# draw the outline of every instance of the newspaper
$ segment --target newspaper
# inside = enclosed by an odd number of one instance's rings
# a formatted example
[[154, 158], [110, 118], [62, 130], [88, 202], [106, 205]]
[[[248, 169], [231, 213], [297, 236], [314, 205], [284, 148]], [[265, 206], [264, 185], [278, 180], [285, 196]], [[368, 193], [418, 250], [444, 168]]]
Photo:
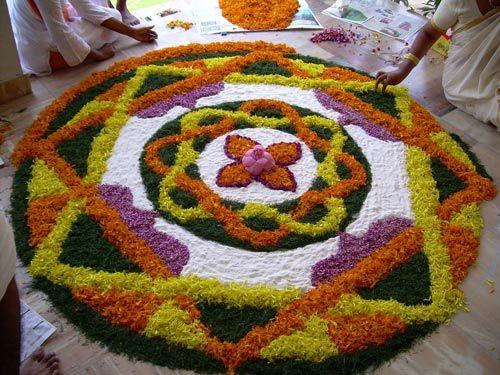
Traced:
[[32, 309], [21, 299], [20, 311], [21, 315], [21, 362], [30, 356], [38, 348], [55, 332], [56, 328], [42, 317], [38, 313]]
[[408, 11], [402, 4], [398, 4], [391, 0], [337, 0], [333, 5], [323, 11], [322, 14], [363, 26], [368, 29], [402, 40], [407, 40], [424, 26], [427, 21], [425, 17], [419, 15]]
[[[230, 22], [222, 16], [222, 12], [218, 0], [205, 0], [196, 2], [196, 6], [192, 8], [197, 29], [200, 34], [207, 34], [226, 33], [248, 31], [237, 26]], [[321, 29], [323, 28], [309, 7], [305, 0], [299, 0], [300, 7], [293, 19], [291, 23], [286, 29]]]

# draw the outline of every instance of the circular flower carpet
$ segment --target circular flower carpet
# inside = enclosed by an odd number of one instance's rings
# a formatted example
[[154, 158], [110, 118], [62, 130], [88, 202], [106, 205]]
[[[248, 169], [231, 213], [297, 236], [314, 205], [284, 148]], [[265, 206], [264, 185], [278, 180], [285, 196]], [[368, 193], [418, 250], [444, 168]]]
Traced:
[[13, 217], [19, 254], [28, 267], [36, 287], [44, 291], [61, 312], [91, 338], [107, 345], [111, 350], [160, 365], [203, 372], [254, 373], [351, 373], [381, 364], [465, 307], [464, 296], [458, 287], [476, 258], [482, 221], [478, 205], [497, 194], [490, 177], [460, 138], [447, 134], [427, 111], [410, 99], [404, 87], [390, 87], [385, 95], [375, 91], [371, 77], [315, 58], [299, 55], [288, 46], [259, 42], [192, 45], [166, 49], [118, 63], [106, 71], [96, 73], [61, 96], [36, 119], [12, 155], [17, 168], [12, 199]]

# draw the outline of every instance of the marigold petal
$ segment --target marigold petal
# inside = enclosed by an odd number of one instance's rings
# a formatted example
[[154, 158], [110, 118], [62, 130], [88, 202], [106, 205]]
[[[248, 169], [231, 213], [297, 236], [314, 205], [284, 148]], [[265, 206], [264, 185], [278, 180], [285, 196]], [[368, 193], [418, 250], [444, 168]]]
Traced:
[[225, 152], [228, 157], [237, 161], [241, 161], [246, 152], [259, 143], [249, 138], [238, 135], [230, 135], [226, 138], [226, 142], [224, 148]]
[[244, 187], [249, 185], [252, 181], [252, 176], [245, 168], [241, 163], [235, 162], [227, 165], [220, 170], [217, 176], [216, 182], [218, 186], [225, 187]]
[[301, 158], [302, 154], [302, 149], [300, 143], [296, 142], [287, 143], [285, 142], [275, 143], [268, 146], [266, 150], [273, 156], [276, 165], [281, 166], [287, 166], [292, 164], [296, 162]]
[[256, 179], [270, 189], [277, 190], [295, 191], [297, 187], [297, 184], [293, 174], [287, 167], [276, 166], [268, 171], [263, 171]]

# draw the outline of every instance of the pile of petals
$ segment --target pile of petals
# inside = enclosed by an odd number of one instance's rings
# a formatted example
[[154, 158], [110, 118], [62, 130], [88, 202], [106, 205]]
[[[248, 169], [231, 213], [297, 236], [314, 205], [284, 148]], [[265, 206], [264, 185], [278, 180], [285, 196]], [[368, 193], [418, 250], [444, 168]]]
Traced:
[[171, 9], [167, 9], [162, 11], [158, 13], [157, 14], [157, 15], [163, 18], [164, 17], [174, 14], [178, 13], [178, 10]]
[[310, 40], [314, 43], [318, 43], [327, 41], [331, 41], [335, 43], [344, 44], [348, 44], [354, 42], [358, 37], [359, 39], [359, 34], [354, 33], [353, 31], [342, 28], [330, 28], [313, 35], [313, 36]]
[[297, 0], [241, 0], [237, 1], [233, 0], [219, 0], [219, 5], [222, 11], [222, 15], [230, 22], [242, 28], [249, 30], [284, 29], [289, 26], [292, 20], [299, 8], [299, 4]]
[[179, 27], [185, 29], [183, 30], [188, 30], [192, 28], [193, 24], [193, 23], [180, 20], [172, 20], [174, 21], [170, 21], [167, 25], [167, 27], [172, 28]]

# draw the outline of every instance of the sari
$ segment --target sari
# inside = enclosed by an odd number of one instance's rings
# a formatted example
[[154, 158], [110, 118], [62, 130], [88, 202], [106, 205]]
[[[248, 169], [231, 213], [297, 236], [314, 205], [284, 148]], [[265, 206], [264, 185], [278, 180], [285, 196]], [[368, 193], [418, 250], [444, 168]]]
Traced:
[[445, 95], [448, 101], [465, 112], [484, 122], [490, 122], [496, 126], [498, 131], [500, 126], [498, 105], [500, 94], [500, 8], [495, 8], [484, 15], [454, 29], [451, 43], [443, 74], [443, 84]]

